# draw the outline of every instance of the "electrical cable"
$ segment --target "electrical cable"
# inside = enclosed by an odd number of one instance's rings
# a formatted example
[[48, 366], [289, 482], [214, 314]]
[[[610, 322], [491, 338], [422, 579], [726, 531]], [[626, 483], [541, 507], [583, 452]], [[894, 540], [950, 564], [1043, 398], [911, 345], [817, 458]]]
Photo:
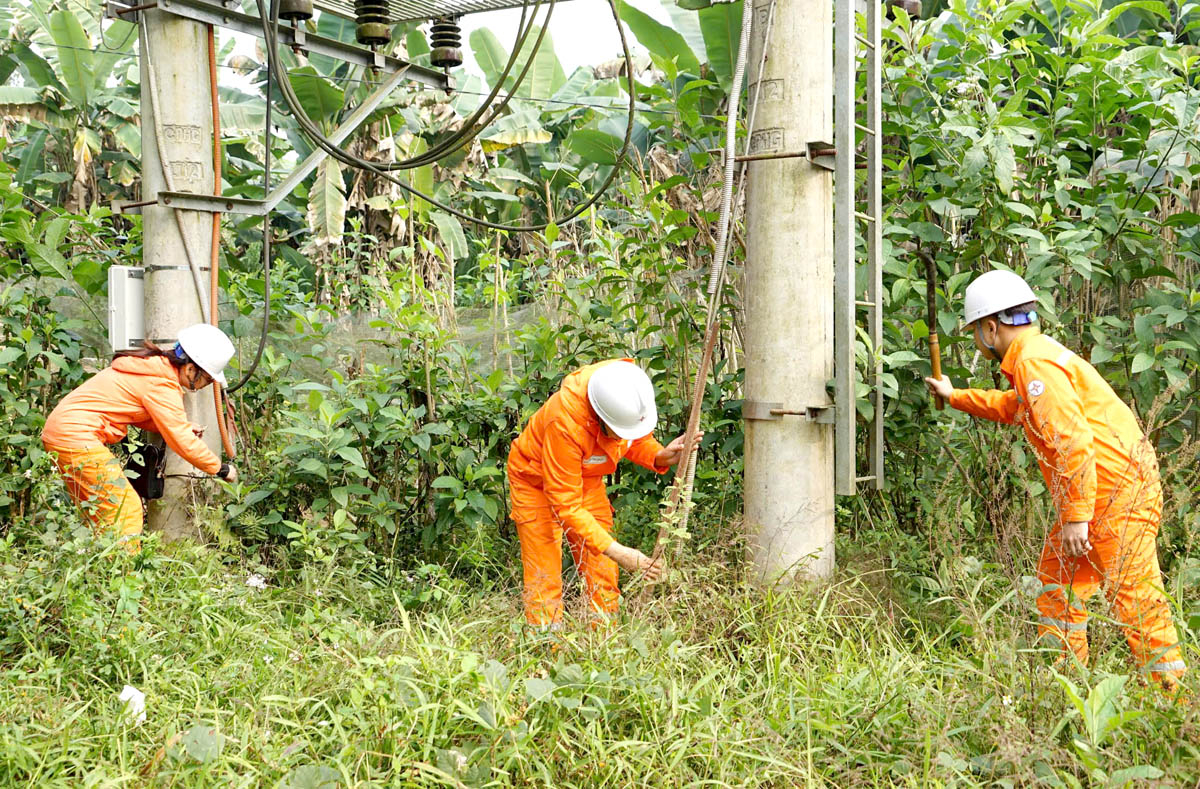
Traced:
[[[488, 97], [457, 130], [425, 152], [409, 159], [388, 163], [365, 159], [343, 151], [347, 159], [342, 159], [346, 164], [361, 169], [376, 168], [389, 171], [412, 169], [431, 163], [468, 143], [486, 128], [503, 111], [511, 97], [507, 97], [484, 122], [477, 123], [478, 119], [489, 107], [520, 56], [536, 20], [536, 7], [527, 24], [525, 22], [530, 0], [523, 0], [521, 19], [518, 25], [518, 36], [504, 69]], [[293, 115], [304, 131], [317, 142], [331, 143], [307, 114], [289, 83], [281, 86]], [[270, 53], [278, 53], [278, 14], [273, 12], [268, 20], [262, 19], [264, 35]], [[517, 86], [523, 81], [534, 61], [533, 55], [539, 49], [548, 29], [548, 25], [556, 0], [550, 0], [547, 15], [527, 63], [517, 79]], [[260, 17], [266, 5], [260, 1]], [[535, 0], [539, 7], [542, 0]], [[329, 152], [337, 158], [337, 153]]]
[[[292, 110], [305, 133], [311, 140], [337, 160], [350, 166], [369, 171], [395, 184], [408, 193], [450, 214], [479, 226], [500, 230], [520, 232], [535, 232], [545, 229], [550, 223], [514, 225], [491, 222], [468, 214], [427, 195], [368, 161], [357, 160], [324, 138], [318, 129], [308, 129], [297, 111], [299, 103], [287, 79], [280, 79], [279, 83], [286, 102]], [[628, 42], [620, 19], [615, 0], [607, 0], [619, 34], [626, 63], [629, 97], [627, 126], [621, 149], [611, 171], [593, 195], [557, 222], [561, 226], [573, 222], [598, 201], [615, 180], [626, 157], [631, 143], [636, 113], [636, 85]], [[278, 25], [278, 15], [273, 15], [273, 19], [264, 19], [264, 36], [268, 38], [267, 57], [278, 63], [278, 42], [274, 32]], [[265, 5], [259, 0], [260, 15], [265, 16]]]
[[[262, 239], [264, 293], [263, 316], [259, 340], [254, 357], [248, 369], [243, 373], [238, 381], [227, 389], [227, 393], [231, 394], [242, 388], [254, 374], [261, 360], [268, 336], [271, 307], [271, 235], [270, 212], [263, 216]], [[268, 66], [265, 90], [266, 101], [265, 120], [265, 147], [263, 183], [263, 193], [267, 196], [270, 192], [272, 138], [271, 123], [272, 112], [271, 93], [272, 72]]]
[[[290, 84], [290, 80], [280, 82], [281, 90], [294, 118], [307, 136], [340, 161], [359, 169], [399, 170], [420, 166], [419, 157], [399, 162], [388, 163], [362, 159], [338, 148], [339, 154], [327, 146], [334, 146], [307, 114]], [[258, 5], [268, 60], [278, 61], [278, 14], [273, 4], [269, 13], [267, 3], [259, 0]], [[527, 37], [533, 26], [535, 15], [530, 17], [528, 26], [525, 21], [530, 0], [524, 0], [517, 41], [500, 80], [493, 90], [493, 96], [498, 93], [523, 48]], [[473, 131], [473, 123], [487, 108], [488, 102], [484, 102], [462, 127], [447, 139], [435, 144], [435, 152], [450, 150], [468, 135], [478, 134], [481, 129]], [[552, 9], [554, 0], [550, 0]]]
[[[463, 121], [459, 129], [444, 140], [440, 141], [425, 152], [402, 162], [391, 165], [387, 169], [410, 169], [432, 162], [466, 145], [492, 123], [506, 107], [511, 98], [511, 94], [481, 123], [478, 119], [494, 101], [524, 48], [526, 40], [534, 25], [537, 12], [542, 0], [536, 0], [533, 12], [529, 17], [529, 23], [525, 26], [525, 19], [530, 0], [523, 1], [521, 18], [518, 23], [518, 35], [508, 61], [489, 94], [475, 111]], [[546, 17], [543, 21], [542, 28], [524, 68], [515, 80], [514, 88], [522, 83], [546, 34], [556, 0], [550, 0]]]
[[[216, 65], [217, 60], [214, 27], [210, 23], [207, 27], [207, 41], [209, 65], [210, 100], [212, 117], [214, 194], [220, 196], [222, 189], [222, 156], [219, 95]], [[217, 327], [219, 320], [219, 268], [221, 212], [213, 211], [211, 221], [210, 290], [210, 324]], [[237, 457], [236, 449], [231, 439], [222, 402], [222, 385], [214, 380], [212, 386], [215, 415], [222, 443], [227, 456], [232, 459]]]

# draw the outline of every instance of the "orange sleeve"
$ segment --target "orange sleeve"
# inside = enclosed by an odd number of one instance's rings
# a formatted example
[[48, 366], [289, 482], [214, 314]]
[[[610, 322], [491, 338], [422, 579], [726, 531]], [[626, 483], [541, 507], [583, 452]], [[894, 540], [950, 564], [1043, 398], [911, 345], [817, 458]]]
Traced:
[[1065, 371], [1051, 360], [1029, 358], [1017, 367], [1014, 378], [1017, 389], [1028, 393], [1028, 429], [1040, 439], [1045, 457], [1040, 458], [1051, 477], [1051, 493], [1060, 518], [1063, 522], [1089, 521], [1093, 518], [1097, 483], [1094, 436], [1083, 409], [1083, 404]]
[[143, 395], [143, 404], [149, 414], [154, 430], [161, 434], [168, 446], [185, 460], [206, 473], [215, 474], [220, 470], [221, 460], [191, 431], [191, 423], [187, 416], [180, 393], [167, 382], [152, 383]]
[[667, 473], [669, 467], [655, 465], [654, 460], [663, 447], [652, 435], [648, 435], [634, 441], [624, 456], [636, 464], [660, 474]]
[[614, 539], [592, 514], [585, 508], [582, 475], [583, 451], [576, 440], [559, 420], [553, 420], [545, 431], [542, 451], [543, 479], [543, 491], [565, 530], [572, 532], [580, 537], [589, 549], [601, 554], [610, 547]]
[[954, 389], [948, 404], [957, 409], [976, 417], [1007, 424], [1014, 422], [1019, 403], [1016, 391], [969, 389]]

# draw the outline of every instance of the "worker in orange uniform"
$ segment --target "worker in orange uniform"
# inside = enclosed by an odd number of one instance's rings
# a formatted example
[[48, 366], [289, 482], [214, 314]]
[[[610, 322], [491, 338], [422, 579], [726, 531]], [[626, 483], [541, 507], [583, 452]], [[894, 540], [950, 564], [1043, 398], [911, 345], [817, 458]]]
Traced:
[[1073, 651], [1082, 664], [1088, 657], [1086, 601], [1103, 586], [1138, 663], [1155, 679], [1171, 687], [1185, 671], [1174, 624], [1164, 595], [1156, 545], [1163, 502], [1156, 455], [1132, 412], [1089, 363], [1039, 331], [1036, 295], [1023, 279], [1010, 271], [994, 270], [979, 276], [965, 292], [964, 323], [973, 330], [976, 346], [986, 358], [999, 362], [1012, 387], [1005, 391], [954, 388], [948, 377], [925, 379], [929, 389], [954, 407], [974, 416], [1008, 424], [1021, 424], [1035, 452], [1059, 516], [1043, 547], [1037, 575], [1044, 588], [1037, 600], [1040, 635], [1052, 637]]
[[653, 386], [647, 374], [629, 358], [588, 365], [566, 376], [559, 390], [538, 410], [512, 446], [507, 463], [512, 513], [520, 542], [524, 577], [524, 605], [527, 621], [534, 626], [558, 626], [562, 612], [562, 538], [565, 533], [577, 568], [585, 580], [592, 613], [612, 615], [619, 608], [618, 565], [628, 571], [640, 571], [651, 583], [659, 578], [661, 563], [613, 539], [613, 510], [606, 493], [603, 476], [613, 473], [622, 457], [662, 474], [679, 461], [683, 450], [682, 436], [664, 447], [651, 436], [658, 419]]
[[222, 461], [199, 439], [203, 431], [189, 422], [184, 408], [183, 391], [199, 391], [215, 381], [225, 386], [224, 368], [235, 351], [228, 337], [215, 326], [199, 324], [181, 330], [176, 345], [166, 350], [146, 341], [144, 349], [117, 353], [110, 367], [98, 373], [63, 398], [48, 417], [41, 438], [46, 449], [56, 455], [56, 462], [70, 494], [83, 508], [97, 535], [114, 531], [129, 551], [136, 551], [143, 528], [142, 503], [107, 445], [121, 441], [130, 425], [160, 433], [169, 447], [198, 469], [231, 482], [237, 479], [236, 468]]

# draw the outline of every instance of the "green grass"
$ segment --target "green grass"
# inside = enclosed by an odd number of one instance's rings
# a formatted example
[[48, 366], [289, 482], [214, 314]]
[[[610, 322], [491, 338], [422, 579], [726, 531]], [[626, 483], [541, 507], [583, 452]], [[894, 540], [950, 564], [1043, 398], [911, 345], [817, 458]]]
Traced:
[[[193, 548], [158, 549], [136, 562], [89, 542], [10, 535], [0, 546], [0, 786], [598, 786], [1103, 785], [1161, 773], [1176, 786], [1200, 781], [1196, 704], [1173, 702], [1137, 679], [1102, 681], [1130, 671], [1120, 639], [1101, 631], [1093, 674], [1060, 666], [1084, 696], [1092, 686], [1096, 714], [1085, 719], [1066, 696], [1046, 654], [1030, 647], [1032, 606], [996, 573], [945, 570], [915, 586], [894, 570], [868, 569], [881, 561], [861, 546], [833, 585], [789, 594], [763, 595], [721, 565], [692, 566], [675, 576], [670, 589], [608, 629], [594, 630], [575, 620], [560, 637], [532, 635], [521, 627], [516, 589], [491, 581], [437, 580], [429, 604], [407, 611], [416, 578], [380, 589], [358, 574], [332, 566], [290, 572], [257, 591], [244, 583], [251, 568], [228, 556]], [[117, 695], [125, 683], [146, 692], [148, 718], [140, 727], [124, 723]]]

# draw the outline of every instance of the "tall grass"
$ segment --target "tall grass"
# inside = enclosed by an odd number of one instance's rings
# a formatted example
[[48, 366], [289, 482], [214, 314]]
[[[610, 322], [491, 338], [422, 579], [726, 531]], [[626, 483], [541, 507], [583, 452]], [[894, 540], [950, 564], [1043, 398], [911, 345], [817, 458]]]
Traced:
[[[903, 575], [886, 558], [903, 535], [869, 531], [843, 547], [843, 571], [827, 586], [774, 594], [751, 588], [718, 560], [683, 568], [644, 606], [606, 627], [593, 628], [576, 615], [562, 634], [540, 635], [522, 628], [516, 586], [492, 579], [463, 580], [432, 573], [387, 589], [335, 563], [269, 578], [265, 590], [245, 583], [257, 567], [202, 549], [151, 547], [141, 559], [127, 558], [67, 529], [46, 534], [10, 530], [0, 554], [0, 786], [600, 786], [1102, 785], [1158, 776], [1180, 786], [1200, 782], [1196, 703], [1172, 698], [1134, 678], [1122, 685], [1105, 678], [1132, 674], [1123, 643], [1102, 634], [1091, 669], [1062, 664], [1033, 644], [1033, 603], [993, 568], [961, 559], [924, 578]], [[146, 692], [147, 720], [139, 726], [125, 720], [117, 695], [126, 683]], [[1078, 710], [1064, 691], [1067, 681], [1105, 715], [1112, 732], [1102, 735], [1088, 709]], [[1189, 633], [1186, 656], [1197, 663]]]

